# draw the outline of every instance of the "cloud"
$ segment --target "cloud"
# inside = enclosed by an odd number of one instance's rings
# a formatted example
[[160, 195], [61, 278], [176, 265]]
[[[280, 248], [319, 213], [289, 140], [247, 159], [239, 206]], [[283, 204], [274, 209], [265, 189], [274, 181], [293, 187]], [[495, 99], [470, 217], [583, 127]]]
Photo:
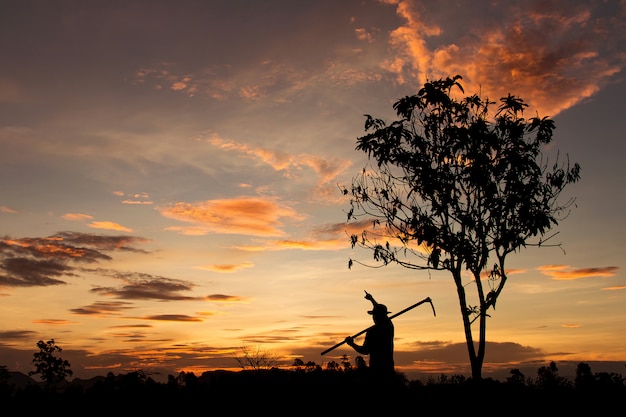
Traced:
[[347, 241], [341, 240], [334, 239], [330, 240], [270, 240], [260, 241], [255, 245], [237, 245], [232, 248], [250, 252], [269, 251], [275, 251], [299, 249], [300, 250], [335, 250], [348, 247]]
[[77, 324], [81, 324], [78, 322], [70, 321], [63, 319], [40, 319], [36, 320], [32, 320], [32, 323], [37, 324], [58, 325]]
[[11, 340], [15, 341], [22, 340], [30, 340], [34, 338], [36, 334], [36, 332], [28, 330], [8, 330], [4, 331], [0, 331], [0, 339], [5, 345], [7, 341], [11, 341]]
[[[468, 372], [469, 365], [467, 361], [467, 345], [463, 343], [454, 343], [442, 341], [429, 341], [427, 342], [416, 342], [412, 351], [399, 351], [394, 353], [397, 365], [401, 367], [408, 367], [413, 371], [428, 373], [433, 372], [440, 373], [445, 372], [463, 374]], [[492, 367], [496, 365], [501, 368], [506, 367], [514, 367], [518, 364], [531, 361], [543, 360], [545, 353], [540, 349], [529, 346], [525, 346], [514, 342], [487, 342], [486, 344], [486, 355], [485, 362], [490, 363]]]
[[4, 206], [0, 206], [0, 213], [3, 213], [14, 214], [18, 213], [18, 211], [10, 207]]
[[106, 236], [68, 232], [60, 232], [47, 237], [29, 238], [13, 238], [6, 236], [0, 239], [0, 286], [17, 287], [24, 287], [58, 285], [65, 284], [61, 277], [78, 276], [80, 271], [72, 264], [87, 263], [94, 263], [113, 260], [106, 252], [115, 251], [130, 251], [143, 252], [128, 245], [145, 242], [145, 239], [131, 236]]
[[122, 202], [123, 204], [134, 205], [151, 205], [155, 203], [153, 201], [149, 201], [131, 200], [123, 200]]
[[0, 268], [7, 275], [0, 276], [0, 285], [15, 287], [42, 286], [47, 286], [65, 284], [65, 281], [53, 277], [70, 276], [77, 276], [73, 272], [74, 268], [56, 260], [39, 260], [23, 258], [10, 258], [3, 259]]
[[[140, 192], [142, 193], [137, 193], [127, 196], [131, 198], [129, 198], [122, 200], [122, 204], [133, 205], [151, 205], [155, 203], [149, 199], [149, 195], [145, 192]], [[125, 192], [117, 191], [112, 194], [120, 197], [126, 196]]]
[[208, 301], [219, 302], [238, 302], [245, 301], [245, 299], [239, 296], [228, 295], [224, 294], [212, 294], [206, 297], [207, 302]]
[[584, 268], [574, 269], [565, 265], [547, 265], [538, 268], [543, 274], [551, 277], [555, 280], [573, 280], [592, 277], [612, 277], [620, 268], [615, 266], [595, 268]]
[[171, 63], [163, 63], [150, 68], [142, 68], [136, 71], [134, 83], [140, 85], [149, 82], [153, 84], [155, 89], [162, 91], [165, 87], [172, 91], [180, 92], [191, 98], [198, 93], [201, 82], [197, 81], [190, 75], [182, 75], [176, 74], [171, 70], [176, 66]]
[[626, 290], [626, 285], [621, 285], [619, 286], [614, 286], [603, 288], [602, 289], [602, 290], [607, 291], [611, 291]]
[[203, 320], [199, 318], [181, 314], [165, 314], [159, 315], [145, 316], [140, 318], [144, 320], [165, 321], [189, 322], [202, 322]]
[[355, 35], [359, 40], [364, 41], [368, 41], [366, 42], [371, 43], [375, 42], [375, 38], [371, 32], [364, 28], [356, 28], [354, 32], [355, 32]]
[[125, 273], [100, 269], [94, 271], [106, 276], [108, 276], [122, 281], [126, 284], [119, 287], [97, 287], [90, 289], [91, 292], [118, 299], [147, 300], [145, 299], [165, 301], [182, 301], [201, 300], [203, 297], [193, 297], [182, 295], [181, 292], [190, 291], [193, 289], [194, 285], [189, 282], [178, 279], [168, 278], [141, 273]]
[[[192, 203], [179, 202], [172, 206], [159, 208], [160, 213], [165, 217], [194, 224], [190, 233], [197, 234], [219, 233], [230, 234], [237, 234], [253, 236], [281, 236], [285, 234], [281, 229], [282, 223], [280, 219], [285, 218], [291, 220], [300, 220], [304, 217], [288, 206], [278, 204], [275, 200], [250, 197], [238, 197], [240, 198], [211, 200]], [[170, 230], [185, 231], [185, 228], [167, 228]]]
[[124, 324], [126, 325], [118, 325], [110, 326], [110, 328], [152, 328], [153, 326], [154, 325], [146, 324], [132, 324], [128, 325]]
[[105, 251], [112, 251], [116, 250], [143, 253], [148, 253], [144, 250], [135, 248], [131, 245], [149, 242], [144, 238], [136, 236], [127, 236], [101, 235], [67, 231], [65, 232], [60, 232], [46, 239], [53, 239], [61, 242], [65, 242], [77, 245], [97, 248], [97, 249]]
[[303, 239], [293, 239], [257, 240], [256, 244], [244, 245], [237, 245], [233, 247], [234, 249], [252, 252], [264, 251], [301, 250], [315, 251], [326, 250], [337, 250], [349, 248], [350, 246], [349, 232], [360, 233], [364, 230], [371, 227], [371, 222], [365, 220], [364, 222], [344, 223], [335, 223], [322, 225], [311, 230], [309, 238]]
[[90, 223], [88, 226], [92, 228], [111, 230], [121, 231], [128, 232], [132, 232], [133, 230], [124, 226], [120, 225], [120, 224], [108, 221], [97, 221]]
[[133, 308], [131, 303], [118, 301], [99, 301], [83, 307], [70, 309], [69, 311], [74, 314], [81, 315], [93, 315], [103, 317], [120, 314], [123, 311]]
[[288, 101], [290, 96], [306, 87], [310, 83], [317, 79], [310, 69], [299, 69], [287, 64], [277, 63], [271, 60], [263, 59], [246, 64], [248, 69], [241, 71], [234, 71], [229, 65], [214, 65], [189, 73], [181, 73], [177, 65], [170, 62], [142, 68], [135, 72], [134, 85], [150, 85], [158, 91], [172, 91], [190, 97], [198, 95], [208, 97], [217, 100], [236, 98], [252, 101], [272, 95], [276, 101]]
[[93, 219], [93, 216], [87, 215], [88, 214], [76, 213], [67, 213], [62, 216], [61, 217], [66, 220], [77, 221], [89, 220]]
[[323, 158], [317, 155], [303, 154], [291, 154], [281, 151], [264, 148], [251, 147], [234, 141], [228, 141], [220, 138], [214, 135], [207, 140], [212, 145], [226, 151], [237, 152], [246, 156], [260, 161], [270, 166], [276, 171], [282, 172], [287, 178], [297, 178], [300, 174], [301, 168], [309, 168], [317, 175], [316, 192], [316, 196], [325, 196], [330, 197], [337, 192], [336, 187], [332, 186], [332, 193], [328, 193], [327, 187], [336, 178], [351, 167], [353, 162], [347, 159], [333, 158]]
[[611, 77], [623, 69], [626, 62], [623, 50], [624, 33], [623, 28], [624, 4], [599, 2], [574, 3], [563, 8], [560, 3], [540, 2], [519, 4], [515, 2], [498, 3], [497, 7], [486, 1], [479, 1], [470, 9], [450, 1], [440, 1], [436, 7], [422, 7], [423, 2], [418, 0], [394, 1], [398, 15], [406, 22], [391, 33], [390, 44], [399, 53], [385, 65], [400, 83], [415, 82], [421, 84], [427, 80], [459, 74], [464, 77], [463, 84], [467, 93], [480, 93], [495, 101], [509, 93], [520, 96], [542, 115], [553, 116], [596, 93]]
[[209, 271], [229, 273], [237, 271], [246, 268], [250, 268], [254, 266], [253, 264], [248, 262], [237, 264], [213, 264], [197, 267], [197, 269], [207, 270]]

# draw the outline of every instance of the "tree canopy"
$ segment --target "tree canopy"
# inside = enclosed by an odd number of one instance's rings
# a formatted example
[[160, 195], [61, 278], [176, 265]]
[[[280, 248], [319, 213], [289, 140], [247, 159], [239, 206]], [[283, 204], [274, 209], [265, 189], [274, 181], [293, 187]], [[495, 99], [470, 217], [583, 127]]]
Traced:
[[46, 342], [42, 340], [38, 341], [37, 345], [39, 352], [34, 353], [32, 361], [35, 366], [35, 371], [30, 371], [29, 376], [39, 374], [41, 379], [44, 381], [48, 389], [54, 388], [56, 384], [66, 380], [65, 378], [73, 375], [70, 363], [62, 358], [55, 355], [55, 352], [62, 353], [62, 348], [56, 345], [54, 338]]

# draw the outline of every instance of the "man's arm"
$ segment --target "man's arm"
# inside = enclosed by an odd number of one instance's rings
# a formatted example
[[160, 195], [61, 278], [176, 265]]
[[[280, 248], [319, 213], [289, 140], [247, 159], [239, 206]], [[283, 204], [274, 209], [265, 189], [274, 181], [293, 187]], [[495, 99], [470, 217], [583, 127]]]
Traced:
[[355, 343], [353, 337], [349, 336], [345, 338], [345, 343], [352, 347], [355, 351], [361, 354], [365, 355], [369, 355], [369, 350], [367, 342], [367, 338], [366, 336], [366, 340], [362, 346]]

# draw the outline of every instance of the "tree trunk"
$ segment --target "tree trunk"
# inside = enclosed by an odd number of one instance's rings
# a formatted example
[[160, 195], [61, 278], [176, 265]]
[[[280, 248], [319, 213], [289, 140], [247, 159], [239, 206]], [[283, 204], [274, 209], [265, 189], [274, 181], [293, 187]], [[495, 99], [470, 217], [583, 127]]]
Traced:
[[453, 270], [452, 273], [456, 285], [463, 323], [466, 342], [471, 367], [472, 379], [478, 381], [482, 379], [482, 366], [484, 355], [484, 336], [485, 321], [483, 316], [481, 314], [481, 324], [479, 348], [479, 353], [477, 356], [474, 344], [471, 326], [470, 316], [468, 309], [464, 286], [463, 286], [461, 278], [461, 272], [458, 270]]

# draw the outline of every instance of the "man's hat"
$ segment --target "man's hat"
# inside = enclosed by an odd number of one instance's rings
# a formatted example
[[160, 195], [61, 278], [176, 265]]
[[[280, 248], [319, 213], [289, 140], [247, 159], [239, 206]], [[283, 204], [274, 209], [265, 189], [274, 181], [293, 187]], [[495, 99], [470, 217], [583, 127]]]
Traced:
[[373, 314], [380, 315], [385, 315], [391, 313], [387, 311], [387, 307], [385, 305], [381, 304], [376, 304], [373, 309], [373, 310], [368, 311], [368, 314], [375, 315]]

